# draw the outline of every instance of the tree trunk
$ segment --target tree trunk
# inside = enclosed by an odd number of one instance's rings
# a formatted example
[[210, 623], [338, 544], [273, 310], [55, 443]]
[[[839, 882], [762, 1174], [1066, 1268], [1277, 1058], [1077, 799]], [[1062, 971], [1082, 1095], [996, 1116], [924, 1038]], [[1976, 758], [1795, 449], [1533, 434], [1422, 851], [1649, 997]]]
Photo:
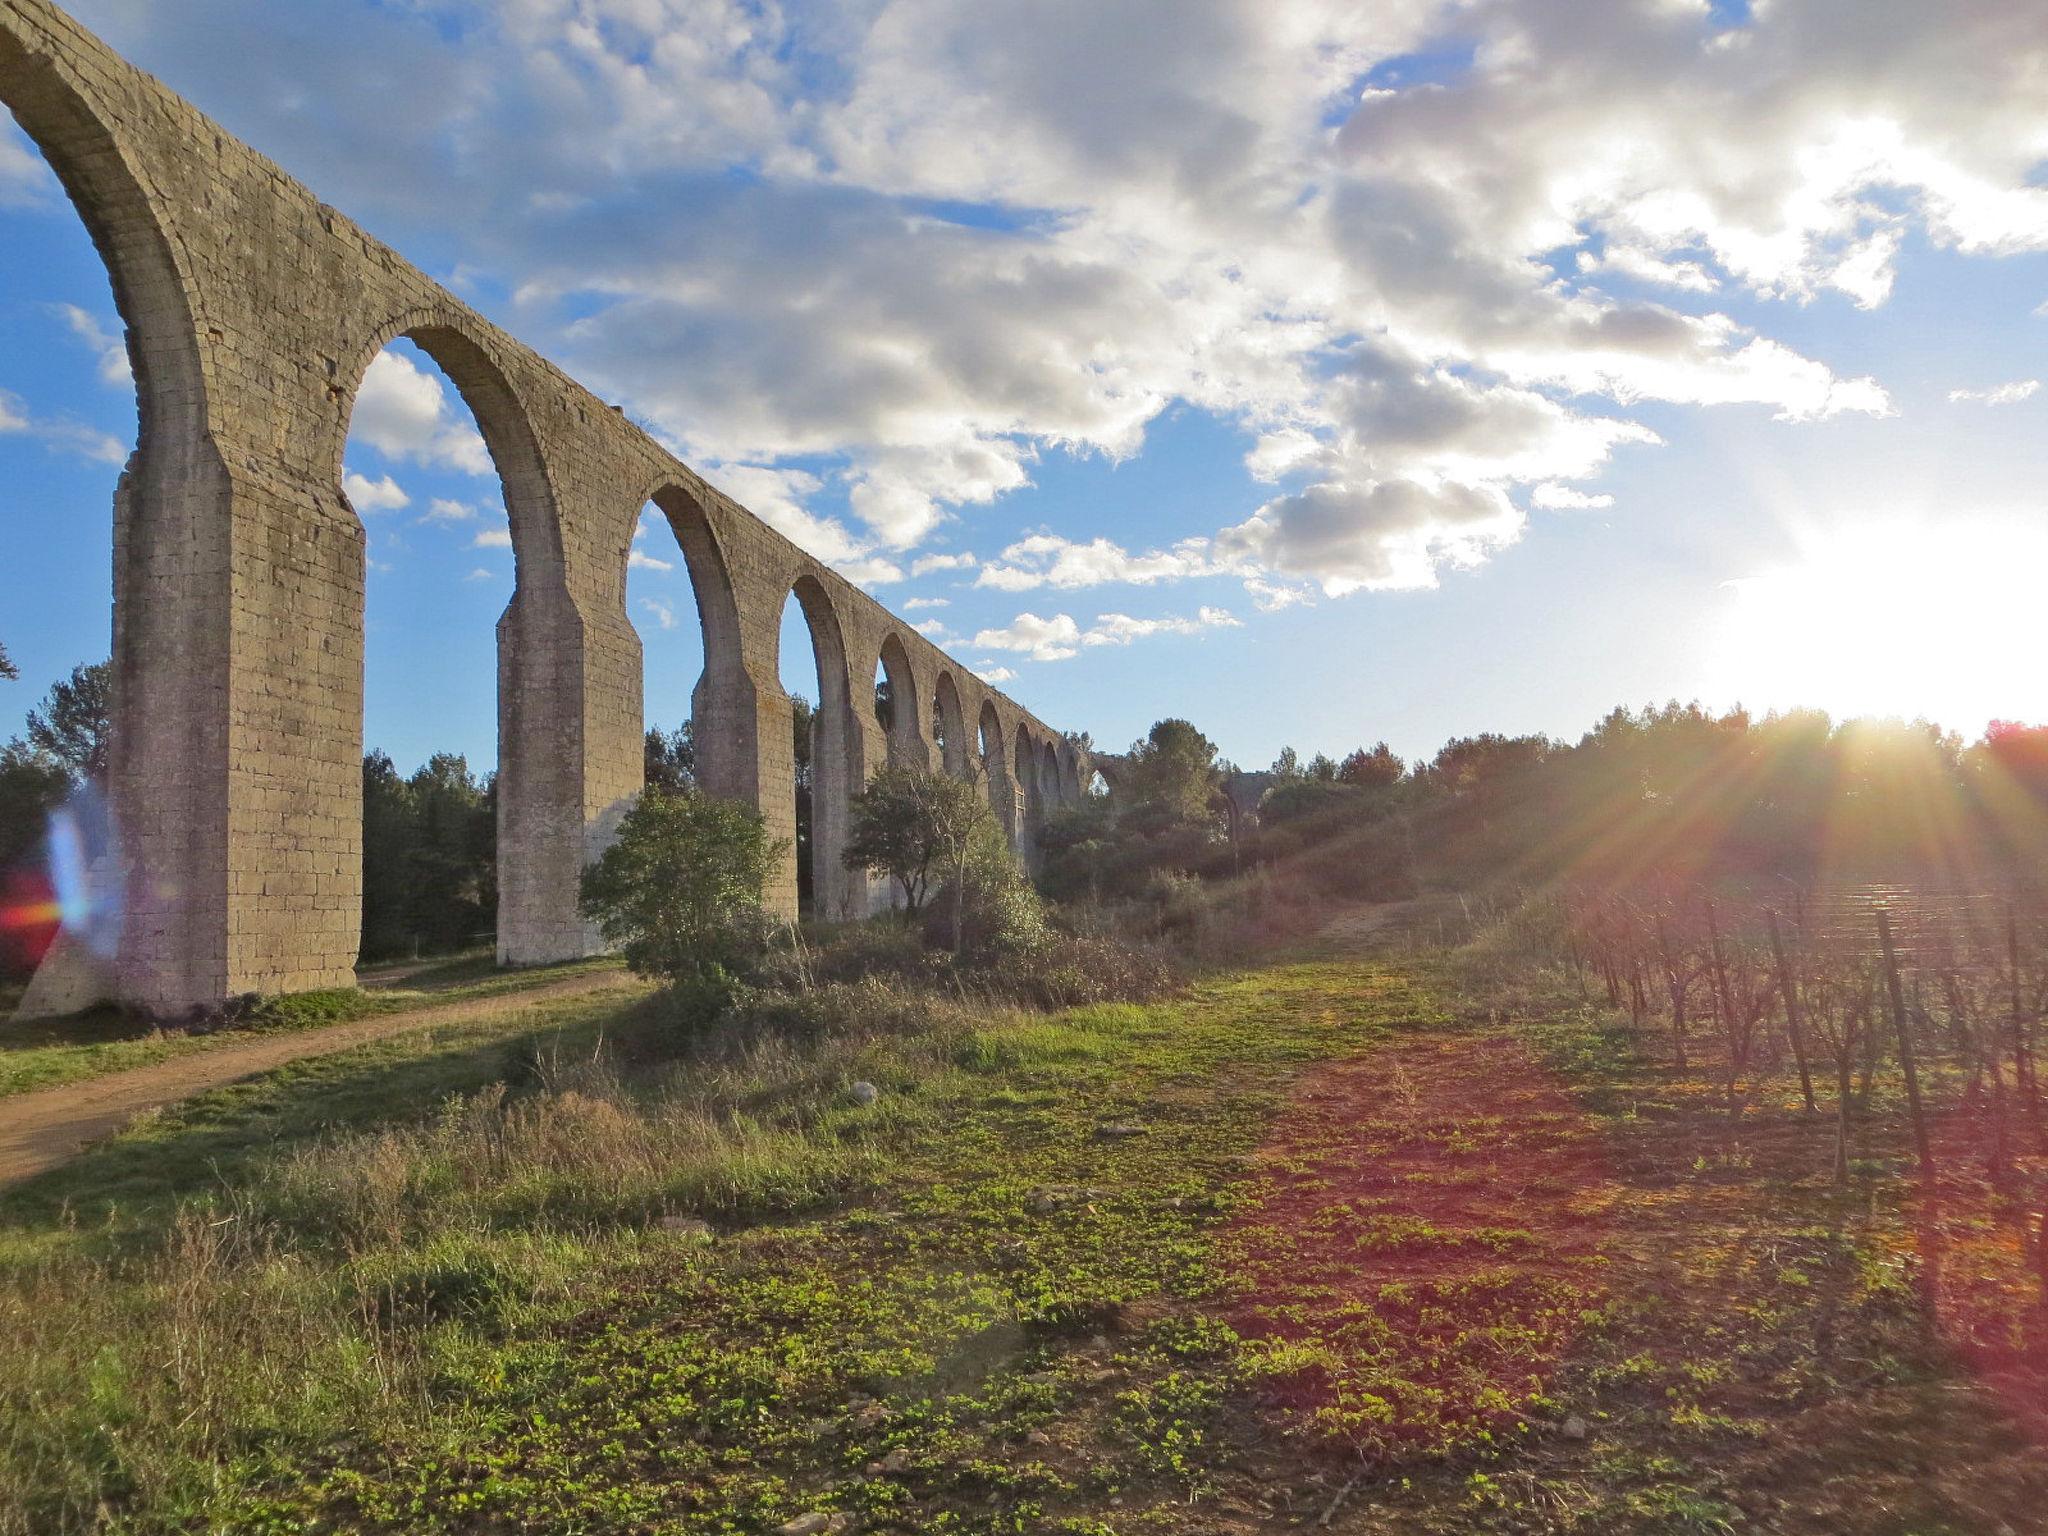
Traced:
[[1780, 986], [1786, 1006], [1789, 1032], [1799, 1073], [1805, 1106], [1808, 1113], [1816, 1113], [1817, 1109], [1805, 1046], [1796, 979], [1789, 964], [1776, 913], [1771, 911], [1768, 918], [1770, 935], [1779, 974]]
[[1886, 968], [1888, 996], [1899, 1045], [1917, 1151], [1922, 1173], [1931, 1181], [1935, 1174], [1935, 1162], [1925, 1118], [1907, 1014], [1904, 1003], [1888, 910], [1880, 908], [1878, 914], [1879, 935]]

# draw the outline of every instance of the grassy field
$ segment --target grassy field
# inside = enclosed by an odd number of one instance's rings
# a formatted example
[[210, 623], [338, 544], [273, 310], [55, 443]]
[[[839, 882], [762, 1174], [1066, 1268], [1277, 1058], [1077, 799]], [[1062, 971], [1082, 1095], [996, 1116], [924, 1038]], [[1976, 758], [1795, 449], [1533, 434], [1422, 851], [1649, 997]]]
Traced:
[[569, 1001], [516, 1037], [482, 1023], [318, 1060], [193, 1101], [0, 1202], [0, 1531], [771, 1531], [811, 1513], [815, 1530], [1122, 1533], [1269, 1530], [1986, 1532], [2038, 1530], [2048, 1464], [1993, 1381], [1920, 1303], [1910, 1185], [1889, 1176], [1903, 1141], [1888, 1117], [1873, 1121], [1850, 1190], [1832, 1190], [1826, 1130], [1769, 1101], [1744, 1122], [1636, 1053], [1632, 1037], [1552, 970], [1474, 951], [1299, 954], [1160, 1003], [998, 1016], [865, 983], [765, 1005], [709, 1040], [679, 1041], [657, 1002]]
[[569, 976], [618, 967], [619, 961], [609, 958], [510, 972], [497, 971], [491, 955], [465, 955], [427, 964], [365, 970], [363, 988], [304, 993], [265, 1000], [245, 1014], [205, 1031], [163, 1029], [109, 1007], [61, 1019], [13, 1023], [0, 1012], [0, 1098], [219, 1048], [256, 1034], [301, 1030], [432, 1005], [509, 994]]

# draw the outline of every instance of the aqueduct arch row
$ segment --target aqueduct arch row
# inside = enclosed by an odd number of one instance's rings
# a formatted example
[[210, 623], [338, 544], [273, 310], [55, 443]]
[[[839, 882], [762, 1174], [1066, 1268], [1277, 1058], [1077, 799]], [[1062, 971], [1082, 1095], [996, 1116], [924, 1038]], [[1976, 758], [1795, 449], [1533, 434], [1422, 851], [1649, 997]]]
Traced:
[[[778, 680], [779, 618], [792, 590], [801, 602], [819, 662], [815, 851], [828, 916], [864, 913], [872, 899], [866, 880], [837, 873], [850, 796], [887, 760], [980, 774], [1021, 853], [1038, 818], [1088, 774], [1081, 753], [867, 596], [712, 487], [607, 406], [42, 0], [0, 0], [0, 97], [49, 160], [108, 265], [137, 381], [142, 430], [115, 504], [115, 739], [109, 779], [123, 839], [125, 915], [108, 985], [125, 1000], [158, 1010], [351, 982], [360, 929], [364, 530], [339, 486], [355, 390], [379, 349], [409, 336], [441, 364], [471, 407], [504, 483], [515, 548], [516, 591], [499, 624], [501, 959], [526, 964], [583, 955], [597, 944], [575, 910], [578, 876], [643, 784], [640, 644], [625, 610], [625, 575], [634, 525], [649, 500], [666, 513], [684, 550], [704, 632], [706, 667], [693, 699], [701, 775], [708, 789], [755, 805], [778, 837], [794, 833], [790, 703]], [[887, 670], [898, 705], [887, 740], [871, 709], [877, 667]], [[778, 912], [797, 909], [793, 859], [764, 894]], [[944, 762], [933, 737], [931, 700], [946, 711]]]

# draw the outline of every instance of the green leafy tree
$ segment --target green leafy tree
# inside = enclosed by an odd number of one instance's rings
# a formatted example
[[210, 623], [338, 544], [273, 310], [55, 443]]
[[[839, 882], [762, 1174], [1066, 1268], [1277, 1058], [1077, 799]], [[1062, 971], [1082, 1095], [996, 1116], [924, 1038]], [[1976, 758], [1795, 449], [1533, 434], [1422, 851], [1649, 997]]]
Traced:
[[1392, 752], [1385, 741], [1381, 741], [1370, 751], [1360, 748], [1347, 755], [1337, 769], [1337, 781], [1363, 789], [1388, 789], [1400, 781], [1406, 770], [1404, 761]]
[[658, 727], [648, 728], [645, 739], [644, 764], [646, 786], [671, 795], [689, 792], [697, 787], [696, 756], [692, 722], [685, 720], [675, 731], [666, 733]]
[[385, 752], [367, 754], [363, 764], [363, 875], [362, 958], [372, 960], [460, 949], [491, 929], [497, 912], [495, 779], [477, 780], [460, 754], [437, 754], [409, 778], [401, 777]]
[[891, 766], [878, 771], [852, 805], [850, 836], [843, 857], [848, 866], [893, 879], [902, 893], [908, 916], [921, 911], [936, 881], [958, 880], [963, 874], [974, 828], [993, 817], [981, 792], [965, 781], [913, 768]]
[[34, 854], [42, 842], [51, 812], [63, 801], [72, 784], [64, 768], [46, 755], [37, 753], [18, 740], [0, 748], [0, 871]]
[[411, 876], [409, 867], [415, 829], [414, 810], [409, 788], [386, 753], [376, 750], [363, 759], [363, 900], [361, 954], [366, 959], [377, 960], [410, 954], [416, 947], [411, 921]]
[[112, 663], [108, 662], [75, 667], [68, 678], [53, 684], [39, 707], [31, 710], [26, 721], [28, 746], [61, 764], [75, 781], [104, 781], [111, 730]]
[[925, 912], [926, 942], [947, 945], [955, 955], [973, 959], [990, 959], [1032, 948], [1042, 942], [1046, 933], [1043, 903], [1018, 863], [998, 821], [983, 799], [974, 797], [980, 811], [968, 815], [969, 826], [938, 893]]
[[1125, 776], [1132, 801], [1171, 822], [1204, 823], [1211, 819], [1217, 792], [1217, 753], [1215, 745], [1187, 720], [1171, 718], [1157, 722], [1145, 738], [1133, 744]]
[[409, 864], [411, 927], [423, 949], [445, 951], [460, 948], [490, 927], [495, 914], [495, 813], [485, 786], [472, 775], [462, 754], [439, 753], [431, 757], [407, 783], [414, 824]]
[[0, 680], [17, 680], [19, 675], [18, 670], [7, 653], [4, 643], [0, 643]]
[[702, 794], [674, 795], [656, 789], [645, 792], [623, 819], [614, 842], [582, 876], [581, 908], [638, 974], [661, 977], [673, 982], [723, 986], [740, 977], [765, 948], [770, 925], [760, 903], [765, 881], [787, 846], [769, 838], [761, 818], [740, 804]]

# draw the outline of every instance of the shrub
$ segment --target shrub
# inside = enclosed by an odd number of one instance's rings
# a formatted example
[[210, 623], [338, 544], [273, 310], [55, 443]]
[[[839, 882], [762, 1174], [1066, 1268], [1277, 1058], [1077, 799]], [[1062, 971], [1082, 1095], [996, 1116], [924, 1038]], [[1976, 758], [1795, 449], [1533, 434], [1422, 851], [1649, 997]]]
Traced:
[[976, 824], [957, 875], [949, 879], [925, 916], [923, 927], [926, 943], [950, 947], [956, 955], [973, 962], [1026, 950], [1041, 941], [1046, 930], [1042, 903], [1018, 866], [1003, 834], [990, 813]]
[[853, 803], [850, 838], [842, 856], [847, 866], [894, 879], [903, 894], [906, 913], [913, 917], [921, 911], [935, 883], [960, 877], [979, 829], [994, 826], [993, 813], [979, 789], [965, 781], [912, 768], [888, 767], [879, 770]]
[[765, 950], [771, 926], [759, 903], [764, 881], [788, 845], [770, 840], [761, 819], [742, 805], [698, 794], [673, 795], [650, 789], [625, 816], [615, 841], [583, 875], [582, 908], [638, 974], [660, 977], [695, 991], [717, 991], [750, 971]]

